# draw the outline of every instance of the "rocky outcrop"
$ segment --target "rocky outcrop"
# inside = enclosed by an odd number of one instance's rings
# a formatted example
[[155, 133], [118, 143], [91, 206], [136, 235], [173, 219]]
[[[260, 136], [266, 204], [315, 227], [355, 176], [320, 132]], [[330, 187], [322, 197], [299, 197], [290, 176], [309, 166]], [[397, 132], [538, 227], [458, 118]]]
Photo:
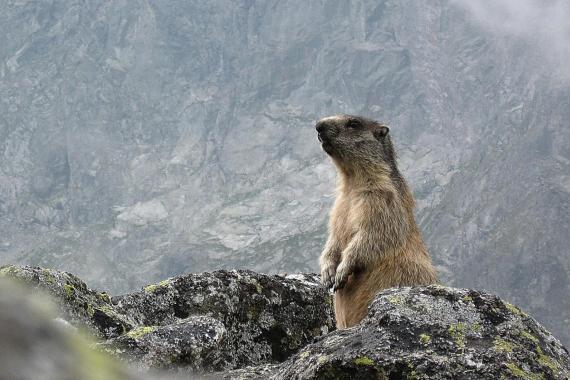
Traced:
[[73, 274], [44, 268], [33, 268], [25, 266], [5, 266], [0, 268], [0, 274], [16, 279], [25, 284], [30, 288], [46, 292], [57, 302], [60, 317], [73, 324], [87, 328], [94, 335], [101, 338], [109, 338], [118, 336], [132, 329], [134, 325], [133, 319], [124, 314], [117, 313], [108, 294], [104, 292], [98, 292], [88, 288], [86, 284]]
[[57, 314], [49, 301], [44, 297], [32, 294], [28, 290], [0, 277], [0, 379], [21, 380], [72, 380], [95, 379], [122, 380], [147, 378], [127, 370], [113, 359], [89, 347], [90, 343], [68, 328], [68, 324], [60, 319], [55, 319]]
[[[264, 275], [249, 271], [240, 270], [186, 275], [145, 287], [144, 291], [114, 298], [115, 309], [122, 314], [131, 316], [140, 327], [111, 342], [110, 346], [128, 350], [133, 349], [147, 365], [160, 367], [185, 364], [195, 369], [210, 370], [241, 367], [262, 362], [281, 362], [315, 338], [332, 330], [334, 326], [331, 295], [318, 284], [316, 275], [276, 276]], [[179, 338], [180, 334], [191, 339]]]
[[[280, 379], [509, 379], [568, 379], [570, 375], [570, 358], [567, 350], [548, 332], [532, 318], [516, 307], [492, 295], [481, 292], [436, 286], [424, 288], [405, 288], [389, 290], [381, 293], [370, 307], [368, 317], [360, 324], [352, 329], [334, 332], [305, 347], [296, 355], [273, 371], [273, 378]], [[250, 372], [256, 375], [257, 369]]]
[[103, 339], [100, 347], [110, 353], [135, 363], [144, 368], [164, 368], [183, 367], [196, 371], [212, 371], [244, 367], [265, 362], [282, 362], [317, 337], [334, 329], [331, 295], [319, 285], [315, 274], [285, 276], [265, 275], [249, 271], [219, 271], [178, 277], [147, 286], [140, 292], [114, 297], [91, 290], [78, 278], [68, 273], [40, 268], [10, 266], [0, 268], [0, 273], [16, 278], [36, 288], [47, 290], [61, 306], [61, 317], [79, 326], [85, 326]]
[[[10, 266], [1, 268], [0, 272], [51, 292], [61, 306], [60, 316], [77, 326], [87, 326], [100, 336], [99, 349], [124, 359], [143, 369], [162, 368], [189, 371], [211, 378], [276, 379], [568, 379], [570, 375], [570, 355], [561, 343], [532, 318], [517, 307], [484, 292], [438, 286], [392, 289], [381, 292], [370, 307], [368, 317], [354, 328], [334, 331], [330, 294], [318, 284], [316, 275], [270, 276], [248, 271], [221, 271], [177, 277], [146, 287], [140, 292], [104, 299], [71, 274], [38, 268]], [[105, 314], [109, 318], [94, 318], [104, 304], [109, 308]], [[116, 321], [122, 328], [111, 329], [102, 320]]]

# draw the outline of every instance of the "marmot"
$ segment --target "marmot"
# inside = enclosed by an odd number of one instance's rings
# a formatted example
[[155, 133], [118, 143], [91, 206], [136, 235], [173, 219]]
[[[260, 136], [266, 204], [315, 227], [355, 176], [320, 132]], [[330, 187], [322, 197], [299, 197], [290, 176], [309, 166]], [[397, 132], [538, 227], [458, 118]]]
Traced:
[[395, 154], [388, 126], [359, 116], [341, 115], [322, 119], [315, 125], [323, 150], [333, 159], [340, 181], [336, 199], [330, 214], [329, 236], [320, 258], [322, 283], [335, 291], [334, 301], [335, 313], [338, 328], [348, 328], [360, 322], [366, 314], [367, 308], [379, 290], [391, 287], [426, 285], [438, 282], [437, 276], [413, 215], [415, 203], [409, 187], [397, 167]]

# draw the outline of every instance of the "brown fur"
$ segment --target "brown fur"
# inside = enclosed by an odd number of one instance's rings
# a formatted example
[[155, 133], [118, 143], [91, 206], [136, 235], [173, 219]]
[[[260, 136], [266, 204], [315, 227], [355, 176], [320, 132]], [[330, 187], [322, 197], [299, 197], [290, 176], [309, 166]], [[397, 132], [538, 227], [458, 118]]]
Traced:
[[320, 258], [322, 280], [325, 285], [336, 289], [334, 300], [337, 328], [348, 328], [360, 322], [366, 314], [367, 308], [379, 290], [392, 287], [424, 285], [438, 282], [436, 273], [415, 221], [413, 211], [415, 204], [410, 190], [397, 168], [395, 155], [387, 127], [374, 121], [354, 116], [344, 115], [320, 120], [316, 125], [323, 148], [331, 157], [336, 166], [340, 181], [336, 200], [330, 214], [329, 237]]

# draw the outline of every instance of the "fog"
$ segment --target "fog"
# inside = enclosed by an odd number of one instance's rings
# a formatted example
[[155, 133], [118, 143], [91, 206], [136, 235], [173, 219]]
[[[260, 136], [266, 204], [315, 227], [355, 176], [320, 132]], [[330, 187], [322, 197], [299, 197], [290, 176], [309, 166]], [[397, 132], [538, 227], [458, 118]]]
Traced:
[[570, 59], [570, 2], [563, 0], [546, 1], [532, 0], [483, 0], [479, 1], [461, 0], [451, 0], [454, 4], [466, 10], [477, 24], [491, 33], [503, 38], [518, 39], [527, 44], [527, 53], [537, 53], [541, 55], [537, 63], [542, 69], [552, 70], [557, 77], [566, 81], [570, 81], [570, 67], [568, 63]]

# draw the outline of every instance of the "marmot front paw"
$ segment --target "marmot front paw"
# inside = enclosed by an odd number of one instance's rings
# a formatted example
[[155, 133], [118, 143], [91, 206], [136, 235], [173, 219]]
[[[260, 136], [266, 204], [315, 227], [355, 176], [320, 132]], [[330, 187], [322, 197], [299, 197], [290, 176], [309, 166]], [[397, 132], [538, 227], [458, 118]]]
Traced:
[[334, 283], [333, 292], [343, 288], [345, 286], [349, 276], [354, 272], [354, 267], [347, 262], [347, 260], [343, 260], [337, 268]]
[[327, 289], [331, 288], [333, 284], [335, 279], [336, 269], [337, 265], [332, 262], [330, 262], [322, 266], [321, 273], [321, 282]]

